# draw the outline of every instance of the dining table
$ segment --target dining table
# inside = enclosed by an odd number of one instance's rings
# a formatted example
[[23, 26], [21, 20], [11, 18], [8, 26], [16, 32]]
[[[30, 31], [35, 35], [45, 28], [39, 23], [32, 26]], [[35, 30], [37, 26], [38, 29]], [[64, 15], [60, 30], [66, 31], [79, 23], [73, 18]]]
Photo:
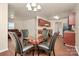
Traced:
[[30, 43], [34, 45], [34, 51], [33, 49], [34, 52], [38, 50], [38, 45], [44, 41], [41, 39], [35, 38], [31, 38], [27, 41]]

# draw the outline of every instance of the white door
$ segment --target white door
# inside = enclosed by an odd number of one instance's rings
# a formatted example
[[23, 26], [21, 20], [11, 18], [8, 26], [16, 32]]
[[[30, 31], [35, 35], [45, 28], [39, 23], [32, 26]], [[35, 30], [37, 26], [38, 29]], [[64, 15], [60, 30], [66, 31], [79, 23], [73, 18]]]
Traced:
[[60, 32], [61, 36], [63, 32], [62, 22], [55, 22], [55, 32]]

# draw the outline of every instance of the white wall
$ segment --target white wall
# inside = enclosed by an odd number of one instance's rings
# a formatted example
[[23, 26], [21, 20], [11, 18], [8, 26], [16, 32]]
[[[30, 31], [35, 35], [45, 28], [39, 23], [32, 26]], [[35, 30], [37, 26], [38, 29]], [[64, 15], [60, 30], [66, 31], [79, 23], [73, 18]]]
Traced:
[[23, 19], [20, 19], [19, 17], [15, 17], [17, 18], [13, 20], [14, 24], [14, 28], [17, 29], [22, 30], [20, 29], [25, 29], [26, 27]]
[[36, 23], [36, 19], [30, 19], [28, 20], [27, 20], [23, 23], [27, 26], [23, 26], [26, 27], [29, 31], [29, 35], [30, 35], [35, 38], [36, 36], [36, 32], [37, 28]]
[[76, 47], [79, 54], [79, 3], [76, 7], [75, 11], [76, 13], [76, 25], [75, 29], [76, 31], [75, 30], [76, 35], [75, 40], [76, 38]]
[[9, 33], [7, 33], [8, 25], [7, 27], [8, 23], [8, 4], [6, 4], [0, 3], [0, 52], [2, 52], [8, 50], [8, 38], [7, 34]]
[[34, 38], [36, 35], [36, 19], [25, 19], [27, 20], [19, 19], [18, 17], [14, 20], [13, 20], [15, 24], [15, 29], [20, 29], [18, 30], [27, 29], [29, 30], [29, 35], [33, 36]]

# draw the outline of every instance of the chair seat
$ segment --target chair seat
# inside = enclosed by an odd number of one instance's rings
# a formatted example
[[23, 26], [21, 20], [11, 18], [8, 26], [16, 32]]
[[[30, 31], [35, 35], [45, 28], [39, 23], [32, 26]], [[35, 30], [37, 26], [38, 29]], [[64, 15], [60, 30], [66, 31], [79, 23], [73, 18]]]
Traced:
[[28, 45], [23, 48], [23, 52], [28, 50], [32, 48], [34, 46], [32, 45]]
[[38, 47], [40, 47], [48, 50], [49, 48], [49, 43], [48, 42], [44, 42], [44, 43], [38, 45]]

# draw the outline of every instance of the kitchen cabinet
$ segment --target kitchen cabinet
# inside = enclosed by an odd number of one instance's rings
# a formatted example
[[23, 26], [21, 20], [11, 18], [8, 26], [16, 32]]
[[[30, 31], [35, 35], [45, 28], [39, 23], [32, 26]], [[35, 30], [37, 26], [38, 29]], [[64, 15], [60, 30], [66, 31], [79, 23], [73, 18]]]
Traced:
[[69, 25], [75, 25], [75, 13], [71, 13], [70, 15], [69, 13], [69, 20], [68, 21]]
[[69, 31], [65, 31], [64, 34], [64, 43], [68, 45], [75, 46], [75, 32]]

